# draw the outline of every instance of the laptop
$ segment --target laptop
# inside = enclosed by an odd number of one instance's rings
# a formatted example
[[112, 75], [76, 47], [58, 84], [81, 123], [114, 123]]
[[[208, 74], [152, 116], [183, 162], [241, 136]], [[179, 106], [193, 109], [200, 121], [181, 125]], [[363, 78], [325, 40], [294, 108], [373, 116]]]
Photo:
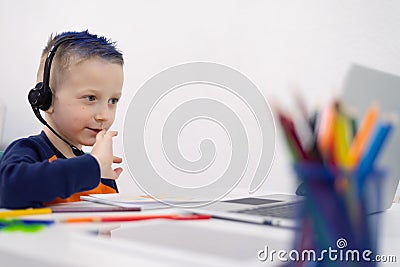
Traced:
[[[218, 218], [261, 224], [286, 227], [296, 227], [296, 219], [303, 197], [296, 195], [275, 194], [271, 195], [252, 197], [248, 197], [217, 202], [200, 209], [196, 209], [195, 212], [203, 212]], [[362, 116], [371, 103], [378, 103], [381, 115], [387, 112], [398, 114], [400, 113], [400, 106], [398, 102], [400, 98], [400, 77], [377, 70], [353, 64], [344, 81], [342, 98], [344, 102], [356, 109], [358, 113], [358, 121], [360, 121]], [[400, 176], [400, 166], [397, 155], [400, 150], [400, 138], [394, 138], [398, 136], [398, 131], [395, 126], [393, 131], [380, 156], [377, 165], [386, 171], [386, 175], [381, 184], [367, 184], [367, 193], [372, 199], [376, 199], [378, 193], [381, 201], [378, 203], [369, 203], [368, 215], [383, 211], [391, 207], [395, 196]]]

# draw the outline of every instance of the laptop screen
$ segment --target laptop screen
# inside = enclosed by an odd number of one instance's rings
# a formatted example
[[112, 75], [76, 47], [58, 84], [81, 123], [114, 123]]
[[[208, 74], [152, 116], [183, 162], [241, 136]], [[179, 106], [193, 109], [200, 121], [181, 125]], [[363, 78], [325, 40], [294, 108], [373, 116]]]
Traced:
[[[389, 114], [393, 114], [398, 117], [400, 112], [400, 107], [399, 103], [400, 95], [400, 77], [392, 74], [358, 65], [353, 65], [350, 69], [344, 81], [342, 97], [345, 103], [354, 108], [359, 122], [362, 118], [362, 116], [370, 105], [374, 103], [378, 105], [381, 119]], [[385, 181], [382, 190], [383, 190], [381, 208], [384, 210], [390, 207], [394, 199], [399, 181], [400, 177], [400, 162], [398, 159], [398, 154], [400, 150], [400, 138], [398, 138], [398, 127], [394, 126], [390, 136], [383, 148], [382, 154], [378, 159], [376, 165], [379, 169], [383, 169], [386, 173]]]

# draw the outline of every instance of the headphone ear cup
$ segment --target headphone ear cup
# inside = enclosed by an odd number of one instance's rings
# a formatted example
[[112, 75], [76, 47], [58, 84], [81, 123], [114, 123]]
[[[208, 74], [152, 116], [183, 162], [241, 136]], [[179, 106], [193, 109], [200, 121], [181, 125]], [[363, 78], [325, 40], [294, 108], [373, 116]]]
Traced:
[[52, 93], [50, 89], [45, 89], [42, 82], [39, 82], [34, 88], [30, 90], [28, 96], [28, 100], [30, 104], [33, 108], [38, 108], [44, 111], [48, 110], [50, 108], [52, 101]]
[[45, 89], [45, 87], [42, 94], [42, 104], [39, 108], [44, 111], [48, 110], [50, 107], [52, 103], [52, 92], [49, 88]]
[[43, 89], [43, 84], [42, 82], [38, 82], [35, 87], [29, 91], [28, 96], [28, 100], [31, 106], [38, 109], [40, 100], [41, 92]]

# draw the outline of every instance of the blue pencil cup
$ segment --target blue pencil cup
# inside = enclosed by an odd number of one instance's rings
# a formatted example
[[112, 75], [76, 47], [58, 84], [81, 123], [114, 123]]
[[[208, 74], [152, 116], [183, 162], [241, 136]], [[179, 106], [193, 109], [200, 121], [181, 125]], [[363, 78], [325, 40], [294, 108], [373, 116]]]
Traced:
[[373, 170], [365, 177], [358, 177], [353, 173], [346, 172], [339, 169], [321, 164], [306, 162], [294, 165], [294, 170], [302, 185], [305, 196], [305, 201], [299, 213], [300, 229], [296, 233], [293, 256], [290, 260], [289, 266], [316, 266], [321, 267], [330, 266], [353, 267], [377, 266], [374, 258], [378, 253], [378, 227], [379, 221], [376, 214], [373, 220], [368, 215], [380, 209], [382, 181], [385, 175], [382, 171]]

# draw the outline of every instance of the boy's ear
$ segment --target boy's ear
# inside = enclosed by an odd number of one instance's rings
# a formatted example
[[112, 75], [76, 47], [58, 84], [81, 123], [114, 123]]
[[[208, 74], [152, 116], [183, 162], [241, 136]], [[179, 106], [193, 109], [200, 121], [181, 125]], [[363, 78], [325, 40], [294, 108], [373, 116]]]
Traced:
[[45, 112], [49, 114], [52, 114], [54, 111], [53, 102], [54, 104], [54, 93], [55, 92], [51, 91], [51, 102], [49, 107]]
[[54, 112], [54, 108], [52, 103], [51, 105], [45, 112], [49, 114], [52, 114]]

